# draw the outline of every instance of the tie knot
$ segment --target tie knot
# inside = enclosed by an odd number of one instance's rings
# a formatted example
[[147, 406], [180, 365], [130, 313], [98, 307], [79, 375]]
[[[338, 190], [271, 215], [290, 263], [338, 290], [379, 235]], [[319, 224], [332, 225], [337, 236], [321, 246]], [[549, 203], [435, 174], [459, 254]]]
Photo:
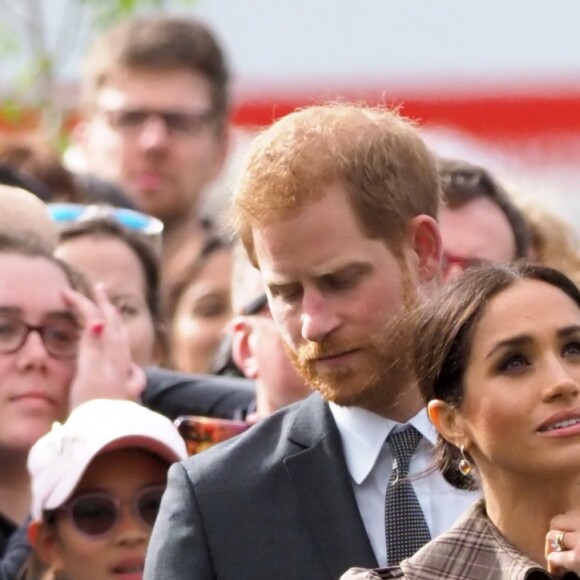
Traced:
[[396, 469], [400, 477], [405, 477], [408, 473], [410, 460], [421, 438], [421, 434], [411, 425], [402, 430], [397, 432], [391, 432], [387, 439], [395, 462], [394, 469]]

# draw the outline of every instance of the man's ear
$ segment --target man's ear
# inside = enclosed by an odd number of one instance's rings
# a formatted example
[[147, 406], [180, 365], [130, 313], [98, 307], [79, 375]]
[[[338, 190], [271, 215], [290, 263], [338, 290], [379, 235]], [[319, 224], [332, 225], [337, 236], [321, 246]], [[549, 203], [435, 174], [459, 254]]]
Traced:
[[41, 560], [52, 569], [57, 570], [62, 569], [62, 560], [56, 536], [57, 532], [55, 526], [37, 521], [34, 521], [29, 524], [27, 532], [29, 542], [32, 546]]
[[254, 379], [258, 378], [259, 371], [256, 357], [255, 357], [251, 342], [252, 329], [251, 325], [244, 316], [237, 316], [230, 322], [230, 332], [232, 332], [232, 356], [235, 363], [242, 372], [246, 378]]
[[414, 217], [409, 221], [407, 233], [410, 245], [416, 257], [417, 263], [417, 270], [420, 283], [425, 283], [433, 279], [436, 279], [440, 272], [442, 251], [442, 243], [438, 224], [435, 219], [427, 215], [422, 214]]
[[462, 445], [468, 447], [469, 441], [469, 437], [466, 432], [465, 425], [463, 418], [456, 408], [443, 401], [435, 399], [428, 403], [427, 410], [430, 419], [433, 424], [441, 436], [449, 442], [458, 447]]

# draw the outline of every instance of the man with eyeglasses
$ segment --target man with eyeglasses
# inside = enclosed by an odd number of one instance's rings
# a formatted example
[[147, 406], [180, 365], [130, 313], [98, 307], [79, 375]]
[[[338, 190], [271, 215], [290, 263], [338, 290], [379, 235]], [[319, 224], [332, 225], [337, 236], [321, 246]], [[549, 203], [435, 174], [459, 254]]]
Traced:
[[445, 202], [440, 212], [439, 220], [443, 249], [442, 266], [444, 280], [450, 280], [469, 268], [488, 263], [506, 263], [527, 257], [529, 253], [529, 235], [527, 223], [523, 215], [510, 199], [508, 194], [491, 174], [486, 169], [453, 159], [439, 159], [439, 170]]
[[[166, 261], [185, 260], [202, 247], [205, 234], [200, 209], [205, 188], [220, 173], [227, 154], [229, 101], [229, 70], [221, 48], [210, 30], [199, 22], [184, 18], [157, 16], [125, 22], [105, 33], [95, 44], [88, 58], [83, 86], [82, 103], [85, 119], [77, 131], [78, 143], [86, 161], [88, 171], [121, 187], [139, 209], [164, 221], [164, 267], [166, 275], [173, 266]], [[185, 247], [188, 256], [178, 257], [180, 249]]]

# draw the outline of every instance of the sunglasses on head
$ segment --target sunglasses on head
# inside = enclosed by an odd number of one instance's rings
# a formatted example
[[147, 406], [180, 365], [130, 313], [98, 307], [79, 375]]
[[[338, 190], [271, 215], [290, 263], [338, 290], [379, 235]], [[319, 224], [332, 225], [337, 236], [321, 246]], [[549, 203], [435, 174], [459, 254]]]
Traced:
[[[69, 520], [80, 533], [91, 538], [97, 538], [105, 536], [112, 532], [122, 517], [122, 507], [125, 502], [105, 492], [92, 492], [76, 496], [57, 511], [63, 511]], [[165, 485], [157, 485], [143, 489], [130, 500], [133, 514], [145, 527], [152, 528], [158, 513]]]
[[93, 219], [104, 218], [111, 219], [127, 229], [133, 230], [148, 236], [159, 236], [163, 230], [163, 223], [158, 219], [145, 213], [130, 209], [98, 204], [87, 205], [71, 203], [49, 203], [48, 208], [49, 214], [52, 220], [58, 225], [64, 225]]

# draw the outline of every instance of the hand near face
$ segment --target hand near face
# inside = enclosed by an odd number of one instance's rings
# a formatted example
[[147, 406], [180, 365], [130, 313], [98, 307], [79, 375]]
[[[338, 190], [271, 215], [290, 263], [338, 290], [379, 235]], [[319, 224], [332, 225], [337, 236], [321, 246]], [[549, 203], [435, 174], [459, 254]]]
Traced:
[[565, 514], [556, 516], [551, 523], [551, 528], [546, 537], [546, 556], [548, 563], [548, 571], [557, 577], [561, 577], [567, 572], [571, 572], [580, 573], [580, 508], [569, 512]]
[[76, 373], [69, 396], [71, 409], [86, 401], [97, 398], [128, 399], [138, 401], [145, 385], [145, 376], [141, 368], [132, 361], [127, 331], [120, 313], [110, 301], [102, 284], [96, 284], [94, 290], [94, 301], [73, 290], [65, 289], [65, 298], [78, 316], [83, 328], [79, 342]]

